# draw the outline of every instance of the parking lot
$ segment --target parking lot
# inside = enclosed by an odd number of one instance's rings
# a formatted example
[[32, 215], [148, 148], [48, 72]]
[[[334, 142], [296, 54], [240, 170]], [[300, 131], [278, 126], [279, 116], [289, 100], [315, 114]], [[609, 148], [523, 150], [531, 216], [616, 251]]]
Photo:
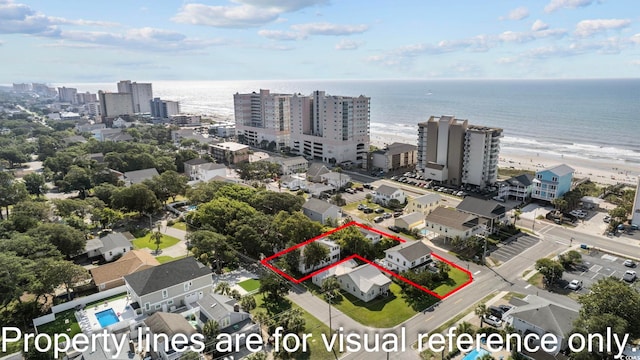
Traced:
[[[578, 290], [579, 293], [588, 293], [592, 284], [605, 277], [614, 277], [620, 279], [627, 270], [637, 271], [638, 268], [630, 268], [623, 265], [625, 258], [620, 257], [600, 252], [594, 252], [589, 255], [582, 254], [583, 263], [576, 270], [570, 271], [566, 271], [563, 275], [561, 286], [566, 287], [571, 280], [577, 280], [582, 281], [582, 289]], [[640, 289], [640, 283], [637, 279], [632, 285]]]
[[491, 253], [490, 256], [492, 259], [497, 260], [503, 263], [508, 261], [512, 259], [526, 250], [538, 243], [540, 239], [527, 235], [523, 235], [516, 238], [508, 243], [504, 244]]

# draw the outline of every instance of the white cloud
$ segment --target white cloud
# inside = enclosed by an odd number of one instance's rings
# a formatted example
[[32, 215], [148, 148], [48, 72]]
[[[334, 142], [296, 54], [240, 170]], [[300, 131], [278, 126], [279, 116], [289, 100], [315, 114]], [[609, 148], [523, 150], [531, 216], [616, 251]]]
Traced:
[[536, 31], [545, 30], [549, 28], [548, 24], [547, 24], [542, 21], [538, 19], [532, 25], [531, 29], [532, 31]]
[[309, 35], [323, 35], [338, 36], [356, 34], [366, 32], [369, 28], [369, 26], [364, 24], [356, 25], [344, 25], [328, 23], [307, 23], [305, 24], [300, 24], [292, 25], [290, 29]]
[[529, 11], [527, 7], [519, 7], [510, 11], [506, 18], [506, 19], [513, 20], [521, 20], [526, 18], [530, 15]]
[[509, 57], [501, 57], [503, 58], [499, 58], [496, 62], [499, 64], [509, 64], [516, 63], [518, 59], [517, 58]]
[[583, 20], [578, 23], [575, 30], [575, 35], [583, 37], [589, 36], [596, 33], [603, 32], [610, 30], [615, 30], [627, 27], [631, 24], [631, 20], [627, 19], [594, 19], [592, 20]]
[[634, 66], [640, 66], [640, 60], [634, 60], [630, 61], [630, 64]]
[[298, 32], [285, 31], [275, 30], [261, 30], [257, 32], [259, 35], [269, 39], [276, 40], [281, 40], [285, 41], [290, 40], [300, 40], [306, 38], [306, 35]]
[[356, 41], [352, 40], [344, 39], [337, 44], [336, 43], [335, 49], [338, 50], [354, 50], [358, 48], [363, 45], [363, 41]]
[[637, 34], [636, 34], [630, 37], [630, 41], [636, 44], [640, 44], [640, 33], [639, 33]]
[[237, 0], [233, 2], [235, 2], [253, 6], [261, 8], [275, 8], [283, 12], [290, 12], [300, 10], [304, 8], [310, 7], [318, 5], [324, 5], [330, 2], [327, 0]]
[[558, 10], [562, 8], [575, 9], [579, 7], [585, 7], [591, 5], [595, 0], [551, 0], [551, 2], [544, 7], [544, 12], [551, 13]]

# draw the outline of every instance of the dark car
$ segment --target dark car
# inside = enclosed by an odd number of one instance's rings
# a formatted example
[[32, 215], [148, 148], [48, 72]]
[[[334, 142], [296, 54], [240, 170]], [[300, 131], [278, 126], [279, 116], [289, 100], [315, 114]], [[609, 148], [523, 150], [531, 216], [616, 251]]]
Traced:
[[385, 212], [383, 208], [376, 208], [375, 211], [376, 213], [381, 214]]
[[385, 219], [381, 216], [378, 216], [373, 219], [373, 220], [375, 223], [379, 223], [383, 221]]
[[373, 186], [370, 184], [366, 183], [362, 185], [364, 186], [363, 187], [367, 189], [373, 189]]
[[396, 232], [400, 232], [401, 229], [398, 227], [394, 225], [390, 225], [392, 226], [388, 226], [388, 229], [392, 231], [398, 233]]
[[488, 309], [491, 315], [492, 315], [501, 320], [504, 313], [504, 312], [502, 309], [496, 306], [489, 306]]
[[364, 210], [363, 208], [363, 212], [366, 214], [368, 214], [373, 213], [373, 209], [369, 208], [365, 208]]
[[402, 216], [403, 214], [403, 212], [397, 211], [393, 213], [393, 217], [397, 218], [398, 217]]

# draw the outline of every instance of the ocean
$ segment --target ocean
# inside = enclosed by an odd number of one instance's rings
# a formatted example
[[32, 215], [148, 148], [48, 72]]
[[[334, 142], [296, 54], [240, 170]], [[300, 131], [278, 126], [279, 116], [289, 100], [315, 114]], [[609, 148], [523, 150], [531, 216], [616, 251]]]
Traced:
[[[221, 120], [233, 120], [233, 94], [268, 89], [272, 92], [308, 94], [315, 90], [323, 90], [332, 95], [356, 96], [363, 95], [371, 97], [371, 138], [385, 136], [415, 143], [417, 136], [417, 123], [428, 120], [430, 116], [452, 115], [460, 119], [468, 119], [470, 124], [504, 128], [502, 147], [504, 152], [559, 155], [618, 163], [640, 163], [639, 119], [640, 115], [640, 79], [594, 79], [590, 80], [345, 80], [183, 81], [152, 81], [154, 97], [180, 101], [182, 111], [210, 115]], [[111, 84], [65, 84], [76, 87], [79, 91], [116, 90], [116, 81]]]

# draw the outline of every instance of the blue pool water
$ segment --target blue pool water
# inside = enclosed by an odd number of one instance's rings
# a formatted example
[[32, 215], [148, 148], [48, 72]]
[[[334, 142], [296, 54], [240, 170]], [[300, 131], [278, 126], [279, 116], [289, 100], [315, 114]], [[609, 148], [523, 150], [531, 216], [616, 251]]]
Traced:
[[187, 211], [192, 211], [197, 209], [197, 206], [192, 205], [187, 207]]
[[119, 320], [116, 314], [113, 309], [109, 309], [96, 313], [95, 315], [102, 328], [104, 328], [116, 323], [120, 321]]
[[489, 353], [487, 350], [483, 349], [474, 349], [474, 350], [467, 354], [463, 359], [464, 360], [474, 360], [478, 359], [484, 355]]

